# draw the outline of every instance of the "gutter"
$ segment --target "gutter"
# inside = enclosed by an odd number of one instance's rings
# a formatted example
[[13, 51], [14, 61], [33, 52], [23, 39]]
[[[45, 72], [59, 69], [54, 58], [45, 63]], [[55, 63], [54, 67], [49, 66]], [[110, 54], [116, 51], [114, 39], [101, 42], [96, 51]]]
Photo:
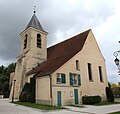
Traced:
[[52, 92], [52, 76], [53, 75], [49, 74], [50, 82], [50, 105], [52, 106], [53, 105], [53, 101]]

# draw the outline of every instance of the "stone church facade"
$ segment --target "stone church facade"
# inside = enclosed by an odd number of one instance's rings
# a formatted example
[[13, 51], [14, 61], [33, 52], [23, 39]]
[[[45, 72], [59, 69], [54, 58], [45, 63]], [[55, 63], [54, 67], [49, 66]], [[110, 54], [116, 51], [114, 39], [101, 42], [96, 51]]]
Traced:
[[[31, 19], [24, 31], [20, 34], [21, 36], [21, 46], [20, 53], [17, 59], [16, 67], [15, 71], [15, 75], [14, 79], [16, 79], [15, 87], [15, 91], [14, 98], [19, 101], [19, 96], [25, 84], [26, 83], [30, 83], [30, 79], [34, 77], [35, 81], [35, 102], [38, 103], [52, 105], [56, 105], [61, 106], [59, 105], [81, 104], [82, 102], [81, 98], [85, 95], [91, 96], [96, 95], [100, 95], [102, 98], [102, 100], [105, 100], [106, 98], [105, 88], [109, 85], [108, 84], [106, 72], [105, 60], [101, 52], [93, 34], [91, 29], [90, 29], [64, 41], [48, 48], [47, 47], [46, 41], [46, 37], [48, 33], [44, 30], [36, 16], [36, 14], [34, 14]], [[10, 99], [11, 98], [13, 89], [13, 87], [12, 87], [10, 95]]]

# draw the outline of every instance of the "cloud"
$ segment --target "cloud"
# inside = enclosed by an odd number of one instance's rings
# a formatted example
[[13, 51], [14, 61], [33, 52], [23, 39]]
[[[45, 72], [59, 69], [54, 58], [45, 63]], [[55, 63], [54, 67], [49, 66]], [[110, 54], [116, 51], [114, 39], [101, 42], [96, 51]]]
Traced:
[[[21, 5], [23, 4], [23, 0], [21, 1], [17, 1], [13, 0], [11, 1], [3, 0], [5, 1], [0, 1], [1, 5], [0, 10], [1, 19], [0, 17], [0, 47], [1, 45], [0, 50], [0, 58], [5, 61], [9, 60], [11, 61], [16, 59], [16, 57], [18, 54], [20, 46], [20, 42], [19, 33], [23, 30], [26, 19], [25, 20], [26, 16], [26, 13], [21, 13], [25, 11], [25, 5]], [[30, 6], [26, 1], [25, 4], [27, 4], [30, 8]], [[27, 15], [28, 17], [28, 14]]]
[[116, 67], [113, 62], [114, 59], [113, 54], [114, 51], [119, 49], [119, 44], [116, 43], [119, 41], [120, 32], [119, 34], [120, 26], [120, 24], [119, 19], [120, 21], [120, 17], [119, 10], [120, 12], [119, 4], [119, 0], [113, 1], [115, 0], [63, 0], [65, 1], [59, 0], [51, 0], [53, 1], [47, 0], [9, 0], [11, 1], [5, 0], [0, 0], [1, 7], [0, 8], [0, 17], [1, 15], [0, 22], [0, 63], [6, 65], [16, 60], [16, 56], [18, 56], [20, 47], [20, 38], [19, 33], [23, 31], [27, 25], [30, 19], [33, 14], [33, 7], [34, 5], [38, 6], [36, 8], [37, 12], [36, 14], [42, 25], [45, 30], [49, 33], [47, 37], [47, 42], [48, 46], [50, 46], [54, 44], [69, 38], [74, 35], [86, 30], [87, 29], [92, 28], [94, 34], [102, 52], [106, 60], [107, 72], [108, 72], [109, 80], [112, 81], [118, 81], [118, 78], [115, 79], [116, 74], [117, 75], [116, 71]]
[[[74, 1], [72, 0], [65, 0], [64, 4], [63, 5], [63, 1], [59, 0], [55, 1], [56, 0], [52, 0], [54, 1], [47, 4], [47, 1], [45, 5], [41, 4], [46, 7], [48, 8], [46, 9], [44, 9], [41, 19], [44, 24], [45, 27], [50, 34], [48, 35], [49, 39], [48, 41], [48, 45], [51, 44], [57, 43], [57, 42], [61, 41], [61, 34], [63, 38], [64, 39], [69, 38], [69, 37], [74, 35], [80, 32], [90, 28], [96, 28], [103, 23], [113, 14], [115, 10], [114, 11], [114, 6], [112, 6], [112, 3], [110, 4], [107, 3], [107, 7], [106, 4], [104, 6], [104, 2], [93, 2], [88, 5], [89, 1], [88, 3], [84, 1], [80, 0], [79, 1], [77, 0], [76, 1], [77, 2], [73, 3]], [[46, 6], [49, 4], [49, 7]], [[49, 14], [48, 12], [49, 10]], [[45, 21], [47, 22], [44, 22]]]

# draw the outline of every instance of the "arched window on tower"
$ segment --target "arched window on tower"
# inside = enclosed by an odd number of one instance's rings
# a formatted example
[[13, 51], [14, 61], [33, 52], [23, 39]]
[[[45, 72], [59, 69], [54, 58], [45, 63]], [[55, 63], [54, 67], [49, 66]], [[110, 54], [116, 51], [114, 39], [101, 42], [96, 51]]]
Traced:
[[37, 47], [40, 48], [41, 48], [41, 35], [39, 34], [37, 34]]
[[24, 49], [26, 49], [27, 45], [27, 39], [28, 35], [26, 33], [24, 43]]

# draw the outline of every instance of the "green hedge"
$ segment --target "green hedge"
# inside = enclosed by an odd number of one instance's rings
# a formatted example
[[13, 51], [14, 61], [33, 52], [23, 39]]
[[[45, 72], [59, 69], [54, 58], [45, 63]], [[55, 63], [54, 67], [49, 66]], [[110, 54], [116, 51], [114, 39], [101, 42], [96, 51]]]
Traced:
[[114, 102], [114, 96], [112, 90], [108, 87], [106, 87], [106, 93], [108, 102]]
[[35, 103], [35, 80], [36, 79], [32, 78], [30, 79], [30, 83], [26, 83], [24, 86], [22, 91], [19, 97], [19, 100], [22, 102], [28, 102]]
[[101, 98], [98, 94], [97, 96], [83, 96], [82, 99], [83, 104], [91, 104], [89, 105], [94, 104], [101, 102]]
[[9, 98], [9, 92], [5, 92], [3, 93], [4, 97], [5, 98]]

